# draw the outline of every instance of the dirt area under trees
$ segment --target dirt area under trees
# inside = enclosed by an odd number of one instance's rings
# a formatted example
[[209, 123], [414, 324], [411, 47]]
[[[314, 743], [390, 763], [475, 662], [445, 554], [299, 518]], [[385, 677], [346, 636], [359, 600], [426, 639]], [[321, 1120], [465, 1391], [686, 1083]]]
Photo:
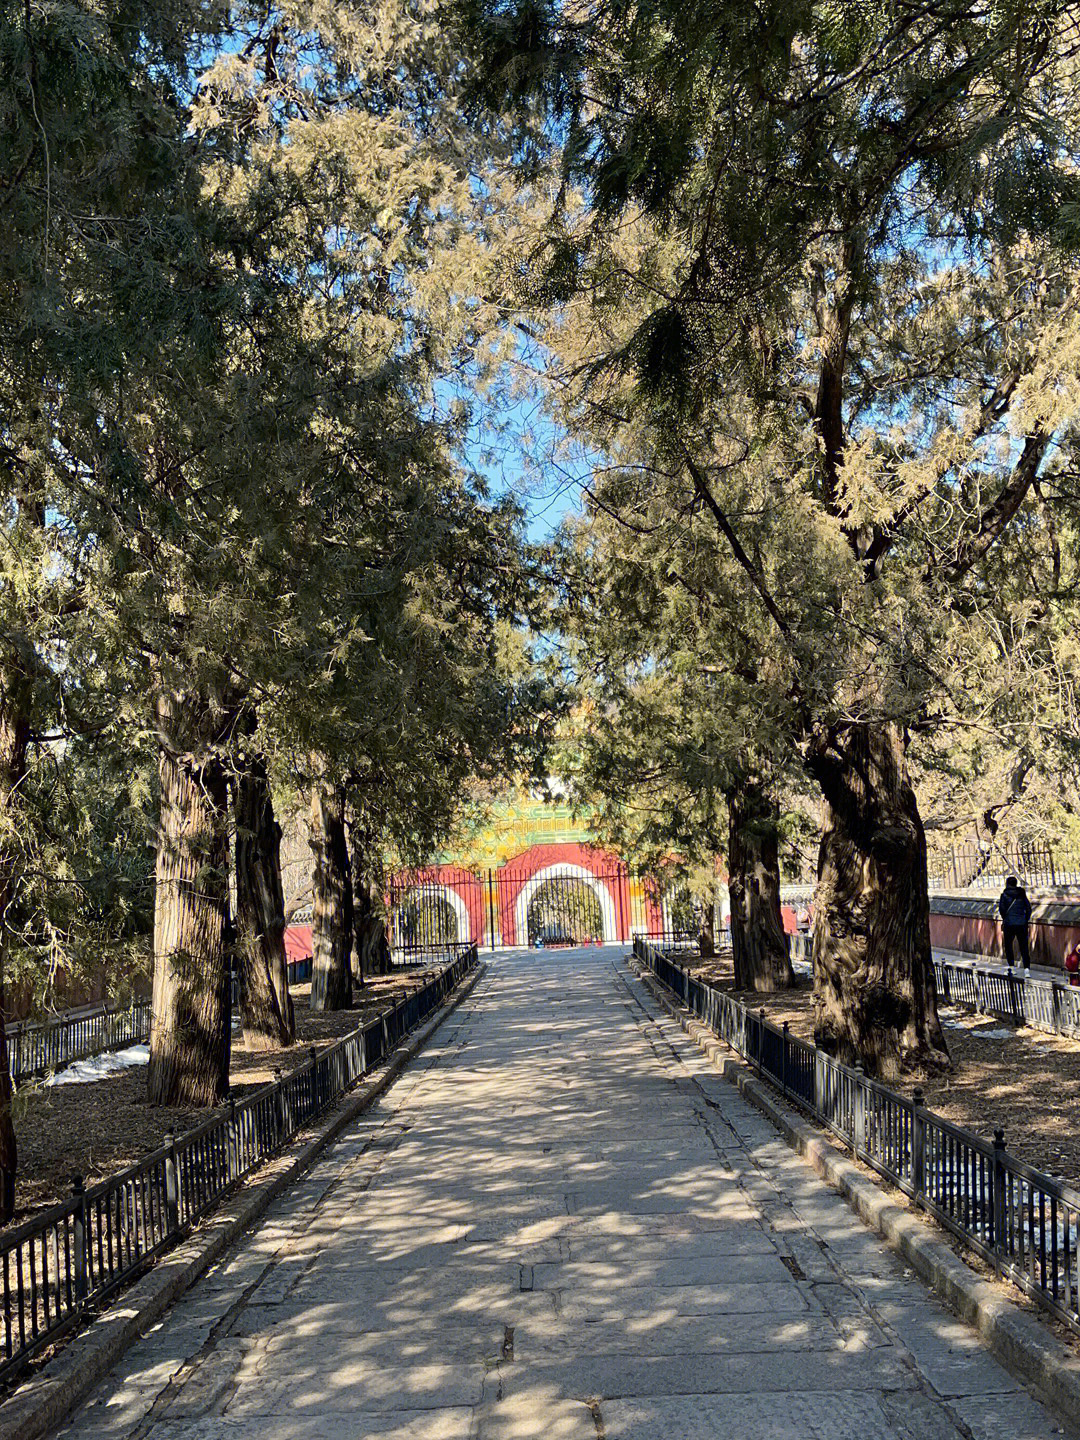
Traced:
[[[65, 1086], [29, 1085], [16, 1094], [14, 1107], [19, 1160], [16, 1225], [40, 1208], [68, 1196], [73, 1175], [80, 1174], [88, 1184], [119, 1171], [159, 1145], [170, 1130], [179, 1134], [216, 1112], [193, 1108], [149, 1107], [146, 1098], [146, 1067], [136, 1066], [97, 1081]], [[238, 1036], [231, 1057], [232, 1094], [238, 1097], [272, 1080], [275, 1068], [285, 1073], [305, 1062], [312, 1047], [326, 1048], [422, 985], [432, 969], [419, 969], [402, 974], [369, 978], [363, 990], [354, 991], [354, 1006], [349, 1011], [312, 1013], [308, 1008], [309, 984], [293, 988], [298, 1043], [292, 1047], [246, 1052]]]
[[[941, 1007], [940, 1013], [954, 1066], [953, 1072], [922, 1082], [927, 1108], [989, 1140], [996, 1128], [1004, 1129], [1007, 1150], [1040, 1169], [1080, 1185], [1080, 1042], [1026, 1027], [1015, 1028], [994, 1017], [976, 1015], [956, 1007]], [[799, 988], [770, 997], [732, 990], [733, 972], [730, 956], [707, 960], [689, 957], [680, 962], [757, 1010], [763, 1007], [773, 1024], [788, 1022], [793, 1036], [812, 1041], [812, 992], [809, 978], [799, 977]], [[915, 1082], [899, 1082], [894, 1088], [909, 1095]]]

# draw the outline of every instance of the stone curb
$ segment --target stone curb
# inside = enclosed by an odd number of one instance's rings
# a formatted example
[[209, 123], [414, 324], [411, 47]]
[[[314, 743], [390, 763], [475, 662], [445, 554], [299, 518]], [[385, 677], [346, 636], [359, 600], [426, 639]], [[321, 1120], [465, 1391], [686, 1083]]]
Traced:
[[0, 1440], [35, 1440], [54, 1431], [65, 1417], [103, 1379], [126, 1350], [269, 1208], [358, 1116], [383, 1094], [449, 1015], [469, 995], [489, 966], [484, 962], [463, 979], [431, 1019], [393, 1051], [389, 1063], [371, 1079], [360, 1083], [320, 1122], [304, 1131], [286, 1152], [265, 1163], [185, 1241], [169, 1253], [80, 1334], [76, 1334], [48, 1364], [0, 1406]]
[[651, 972], [634, 959], [632, 967], [657, 1001], [681, 1026], [716, 1067], [718, 1072], [777, 1126], [787, 1143], [848, 1201], [864, 1223], [877, 1232], [960, 1317], [975, 1328], [995, 1356], [1011, 1370], [1036, 1387], [1049, 1404], [1072, 1423], [1080, 1426], [1080, 1359], [1034, 1316], [1020, 1309], [961, 1260], [916, 1214], [899, 1206], [852, 1161], [843, 1156], [805, 1119], [781, 1101], [730, 1048], [683, 1006], [671, 998]]

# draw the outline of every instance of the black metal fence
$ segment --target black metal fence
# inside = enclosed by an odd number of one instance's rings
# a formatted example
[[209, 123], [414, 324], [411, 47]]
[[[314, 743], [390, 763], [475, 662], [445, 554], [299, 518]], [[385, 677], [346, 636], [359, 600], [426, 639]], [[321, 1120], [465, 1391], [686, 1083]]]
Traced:
[[[665, 952], [677, 953], [682, 952], [692, 952], [700, 955], [701, 935], [700, 929], [667, 929], [661, 928], [635, 932], [634, 938], [641, 938]], [[729, 928], [716, 927], [714, 931], [713, 950], [716, 955], [730, 955], [732, 951], [731, 932]]]
[[1051, 1033], [1075, 1037], [1080, 1035], [1080, 989], [1062, 981], [1025, 976], [1013, 970], [942, 958], [934, 961], [939, 999], [942, 1003], [960, 1005], [981, 1013], [1039, 1029]]
[[391, 951], [390, 960], [391, 971], [421, 968], [436, 963], [446, 963], [474, 948], [475, 942], [448, 941], [441, 943], [430, 942], [425, 945], [419, 944], [410, 949]]
[[1056, 887], [1080, 884], [1080, 854], [1057, 849], [1046, 842], [1019, 845], [967, 846], [953, 847], [928, 859], [930, 888], [961, 890], [975, 888], [999, 892], [1011, 874], [1029, 887]]
[[690, 929], [691, 902], [677, 887], [669, 887], [617, 860], [597, 859], [581, 854], [579, 863], [553, 857], [550, 864], [523, 867], [512, 861], [497, 870], [473, 870], [444, 864], [394, 875], [387, 886], [387, 936], [394, 961], [418, 953], [431, 953], [455, 944], [474, 943], [487, 948], [530, 946], [555, 947], [597, 943], [629, 942], [635, 933]]
[[53, 1072], [73, 1062], [104, 1052], [147, 1041], [150, 1034], [151, 1009], [149, 1000], [137, 1000], [127, 1007], [113, 1007], [103, 1004], [41, 1022], [17, 1022], [6, 1027], [10, 1074], [16, 1086], [27, 1081]]
[[8, 1375], [78, 1322], [88, 1307], [134, 1277], [174, 1243], [232, 1187], [336, 1101], [438, 1005], [478, 961], [473, 945], [417, 990], [328, 1049], [318, 1052], [287, 1076], [256, 1091], [186, 1134], [172, 1138], [123, 1172], [89, 1188], [76, 1180], [71, 1198], [0, 1237], [0, 1319], [0, 1378]]
[[309, 955], [300, 960], [286, 962], [287, 982], [290, 986], [303, 983], [312, 979], [313, 957]]
[[1076, 1330], [1080, 1330], [1080, 1302], [1077, 1245], [1080, 1192], [1007, 1153], [1001, 1129], [989, 1142], [927, 1110], [918, 1091], [908, 1099], [788, 1033], [725, 993], [698, 980], [647, 942], [636, 940], [634, 954], [715, 1033], [786, 1094], [845, 1141], [857, 1157], [881, 1173], [1040, 1303]]

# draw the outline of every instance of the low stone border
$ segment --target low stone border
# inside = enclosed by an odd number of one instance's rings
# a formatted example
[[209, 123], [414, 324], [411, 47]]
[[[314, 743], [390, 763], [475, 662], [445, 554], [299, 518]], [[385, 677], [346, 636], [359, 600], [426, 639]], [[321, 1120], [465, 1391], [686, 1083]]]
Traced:
[[393, 1051], [387, 1065], [348, 1094], [334, 1110], [303, 1132], [286, 1151], [265, 1163], [192, 1234], [137, 1281], [84, 1330], [63, 1343], [63, 1349], [0, 1406], [0, 1440], [34, 1440], [55, 1430], [70, 1411], [94, 1389], [121, 1357], [164, 1312], [211, 1267], [322, 1154], [388, 1088], [449, 1015], [469, 995], [488, 967], [484, 961], [457, 987], [431, 1019]]
[[789, 1145], [808, 1161], [812, 1168], [847, 1199], [861, 1219], [881, 1236], [949, 1306], [978, 1332], [996, 1357], [1039, 1390], [1048, 1403], [1074, 1424], [1080, 1425], [1080, 1359], [1057, 1339], [1050, 1328], [1001, 1295], [997, 1287], [979, 1276], [913, 1212], [900, 1206], [852, 1161], [840, 1154], [811, 1123], [782, 1101], [728, 1046], [671, 996], [651, 973], [633, 958], [629, 966], [667, 1013], [675, 1019], [717, 1068], [718, 1072], [775, 1124]]

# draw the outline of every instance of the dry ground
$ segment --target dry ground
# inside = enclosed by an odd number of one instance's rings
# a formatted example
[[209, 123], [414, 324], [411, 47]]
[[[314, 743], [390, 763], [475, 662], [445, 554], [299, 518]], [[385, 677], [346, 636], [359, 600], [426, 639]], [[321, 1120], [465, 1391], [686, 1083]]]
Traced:
[[[32, 1211], [70, 1194], [71, 1176], [81, 1174], [89, 1184], [121, 1169], [160, 1144], [169, 1129], [179, 1133], [194, 1126], [213, 1112], [189, 1108], [150, 1107], [145, 1099], [146, 1069], [140, 1065], [98, 1081], [58, 1087], [27, 1086], [14, 1097], [19, 1167], [17, 1224]], [[241, 1095], [272, 1080], [275, 1067], [285, 1072], [306, 1061], [310, 1047], [325, 1048], [421, 985], [429, 970], [417, 970], [395, 975], [369, 978], [364, 990], [356, 992], [352, 1010], [317, 1014], [308, 1010], [309, 984], [292, 989], [299, 1042], [295, 1047], [250, 1053], [234, 1043], [231, 1068], [233, 1095]]]
[[[978, 1016], [957, 1007], [943, 1007], [940, 1012], [954, 1065], [953, 1073], [922, 1083], [928, 1107], [947, 1119], [991, 1140], [995, 1128], [1003, 1128], [1008, 1151], [1043, 1170], [1080, 1186], [1080, 1041], [1051, 1035], [1028, 1027], [1015, 1028], [993, 1017]], [[812, 999], [809, 979], [800, 979], [799, 988], [776, 996], [760, 996], [750, 992], [731, 992], [753, 1008], [763, 1008], [775, 1024], [788, 1020], [793, 1035], [812, 1040]], [[687, 966], [727, 989], [734, 983], [730, 956], [710, 960], [686, 959]], [[908, 1094], [913, 1085], [900, 1082], [896, 1088]]]

